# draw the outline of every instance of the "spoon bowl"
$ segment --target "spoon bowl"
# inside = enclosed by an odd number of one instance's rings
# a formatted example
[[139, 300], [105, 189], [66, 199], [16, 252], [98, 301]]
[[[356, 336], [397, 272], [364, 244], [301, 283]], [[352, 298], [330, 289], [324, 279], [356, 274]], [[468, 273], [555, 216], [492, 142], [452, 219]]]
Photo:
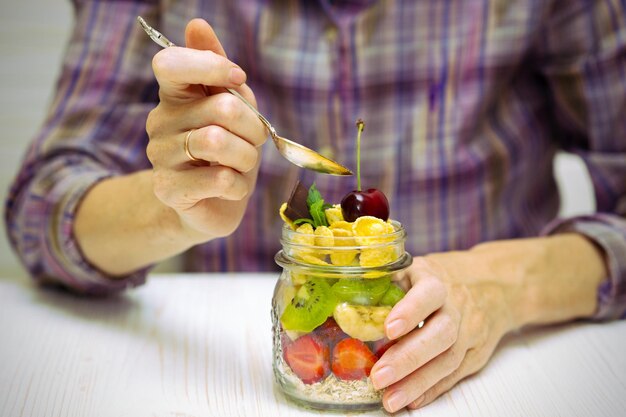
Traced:
[[332, 175], [344, 176], [354, 174], [349, 169], [338, 163], [302, 145], [283, 137], [274, 134], [272, 137], [274, 143], [280, 154], [292, 163], [300, 167], [322, 173]]

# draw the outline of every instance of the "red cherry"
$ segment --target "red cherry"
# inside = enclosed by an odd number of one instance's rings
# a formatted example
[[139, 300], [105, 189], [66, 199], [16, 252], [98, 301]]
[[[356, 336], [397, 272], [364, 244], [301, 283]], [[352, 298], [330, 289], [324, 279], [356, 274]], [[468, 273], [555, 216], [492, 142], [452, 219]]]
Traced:
[[357, 169], [357, 190], [353, 190], [344, 197], [341, 202], [342, 213], [345, 220], [349, 222], [354, 222], [358, 217], [365, 216], [372, 216], [387, 221], [389, 217], [389, 204], [385, 195], [379, 189], [371, 188], [366, 191], [362, 191], [361, 185], [360, 166], [360, 140], [365, 124], [360, 118], [356, 124], [358, 130], [356, 151]]
[[371, 216], [379, 218], [385, 221], [389, 218], [389, 204], [387, 199], [383, 192], [375, 188], [371, 188], [366, 191], [361, 191], [353, 190], [344, 197], [341, 202], [342, 213], [345, 220], [349, 222], [354, 222], [358, 217], [365, 216]]

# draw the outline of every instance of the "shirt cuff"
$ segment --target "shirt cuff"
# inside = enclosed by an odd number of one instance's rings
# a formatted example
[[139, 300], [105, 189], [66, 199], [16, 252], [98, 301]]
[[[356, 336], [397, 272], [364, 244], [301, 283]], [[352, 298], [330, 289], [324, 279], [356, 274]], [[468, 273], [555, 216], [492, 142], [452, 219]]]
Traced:
[[626, 220], [616, 215], [599, 213], [594, 215], [582, 216], [566, 219], [556, 219], [545, 227], [541, 234], [546, 235], [571, 232], [580, 233], [596, 243], [604, 251], [609, 275], [598, 287], [598, 306], [593, 318], [597, 320], [626, 318]]
[[50, 219], [45, 234], [44, 255], [47, 272], [53, 275], [49, 277], [42, 277], [43, 282], [52, 282], [63, 286], [74, 292], [93, 295], [104, 295], [119, 292], [131, 287], [135, 287], [145, 283], [147, 273], [151, 267], [144, 268], [128, 275], [120, 277], [113, 277], [108, 275], [89, 263], [81, 251], [74, 234], [74, 224], [77, 210], [83, 198], [90, 189], [99, 182], [111, 176], [111, 174], [100, 172], [91, 172], [69, 177], [70, 184], [63, 184], [62, 180], [52, 191], [48, 197], [50, 203], [49, 208], [54, 211], [45, 217]]

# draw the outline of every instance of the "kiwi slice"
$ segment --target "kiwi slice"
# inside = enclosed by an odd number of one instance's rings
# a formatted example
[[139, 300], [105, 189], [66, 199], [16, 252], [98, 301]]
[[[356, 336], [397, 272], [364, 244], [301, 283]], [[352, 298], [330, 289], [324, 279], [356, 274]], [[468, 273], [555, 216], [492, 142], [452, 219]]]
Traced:
[[390, 306], [394, 306], [398, 302], [404, 297], [406, 293], [401, 288], [394, 284], [391, 284], [387, 290], [379, 301], [380, 305]]
[[337, 302], [331, 290], [331, 288], [324, 278], [309, 278], [298, 290], [292, 300], [286, 307], [281, 317], [282, 329], [303, 332], [309, 332], [325, 322], [328, 317], [332, 315], [335, 306]]
[[332, 286], [332, 291], [338, 300], [345, 301], [351, 304], [364, 305], [377, 305], [390, 286], [390, 277], [386, 276], [375, 279], [341, 279]]

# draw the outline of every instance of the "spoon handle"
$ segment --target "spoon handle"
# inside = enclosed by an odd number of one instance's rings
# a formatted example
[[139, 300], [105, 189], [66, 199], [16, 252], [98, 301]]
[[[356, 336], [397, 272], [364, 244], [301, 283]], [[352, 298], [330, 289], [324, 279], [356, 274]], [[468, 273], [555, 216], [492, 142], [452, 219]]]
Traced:
[[277, 135], [275, 130], [269, 121], [250, 103], [238, 92], [235, 90], [230, 88], [226, 88], [228, 92], [239, 98], [245, 104], [258, 116], [261, 121], [269, 131], [273, 139]]

